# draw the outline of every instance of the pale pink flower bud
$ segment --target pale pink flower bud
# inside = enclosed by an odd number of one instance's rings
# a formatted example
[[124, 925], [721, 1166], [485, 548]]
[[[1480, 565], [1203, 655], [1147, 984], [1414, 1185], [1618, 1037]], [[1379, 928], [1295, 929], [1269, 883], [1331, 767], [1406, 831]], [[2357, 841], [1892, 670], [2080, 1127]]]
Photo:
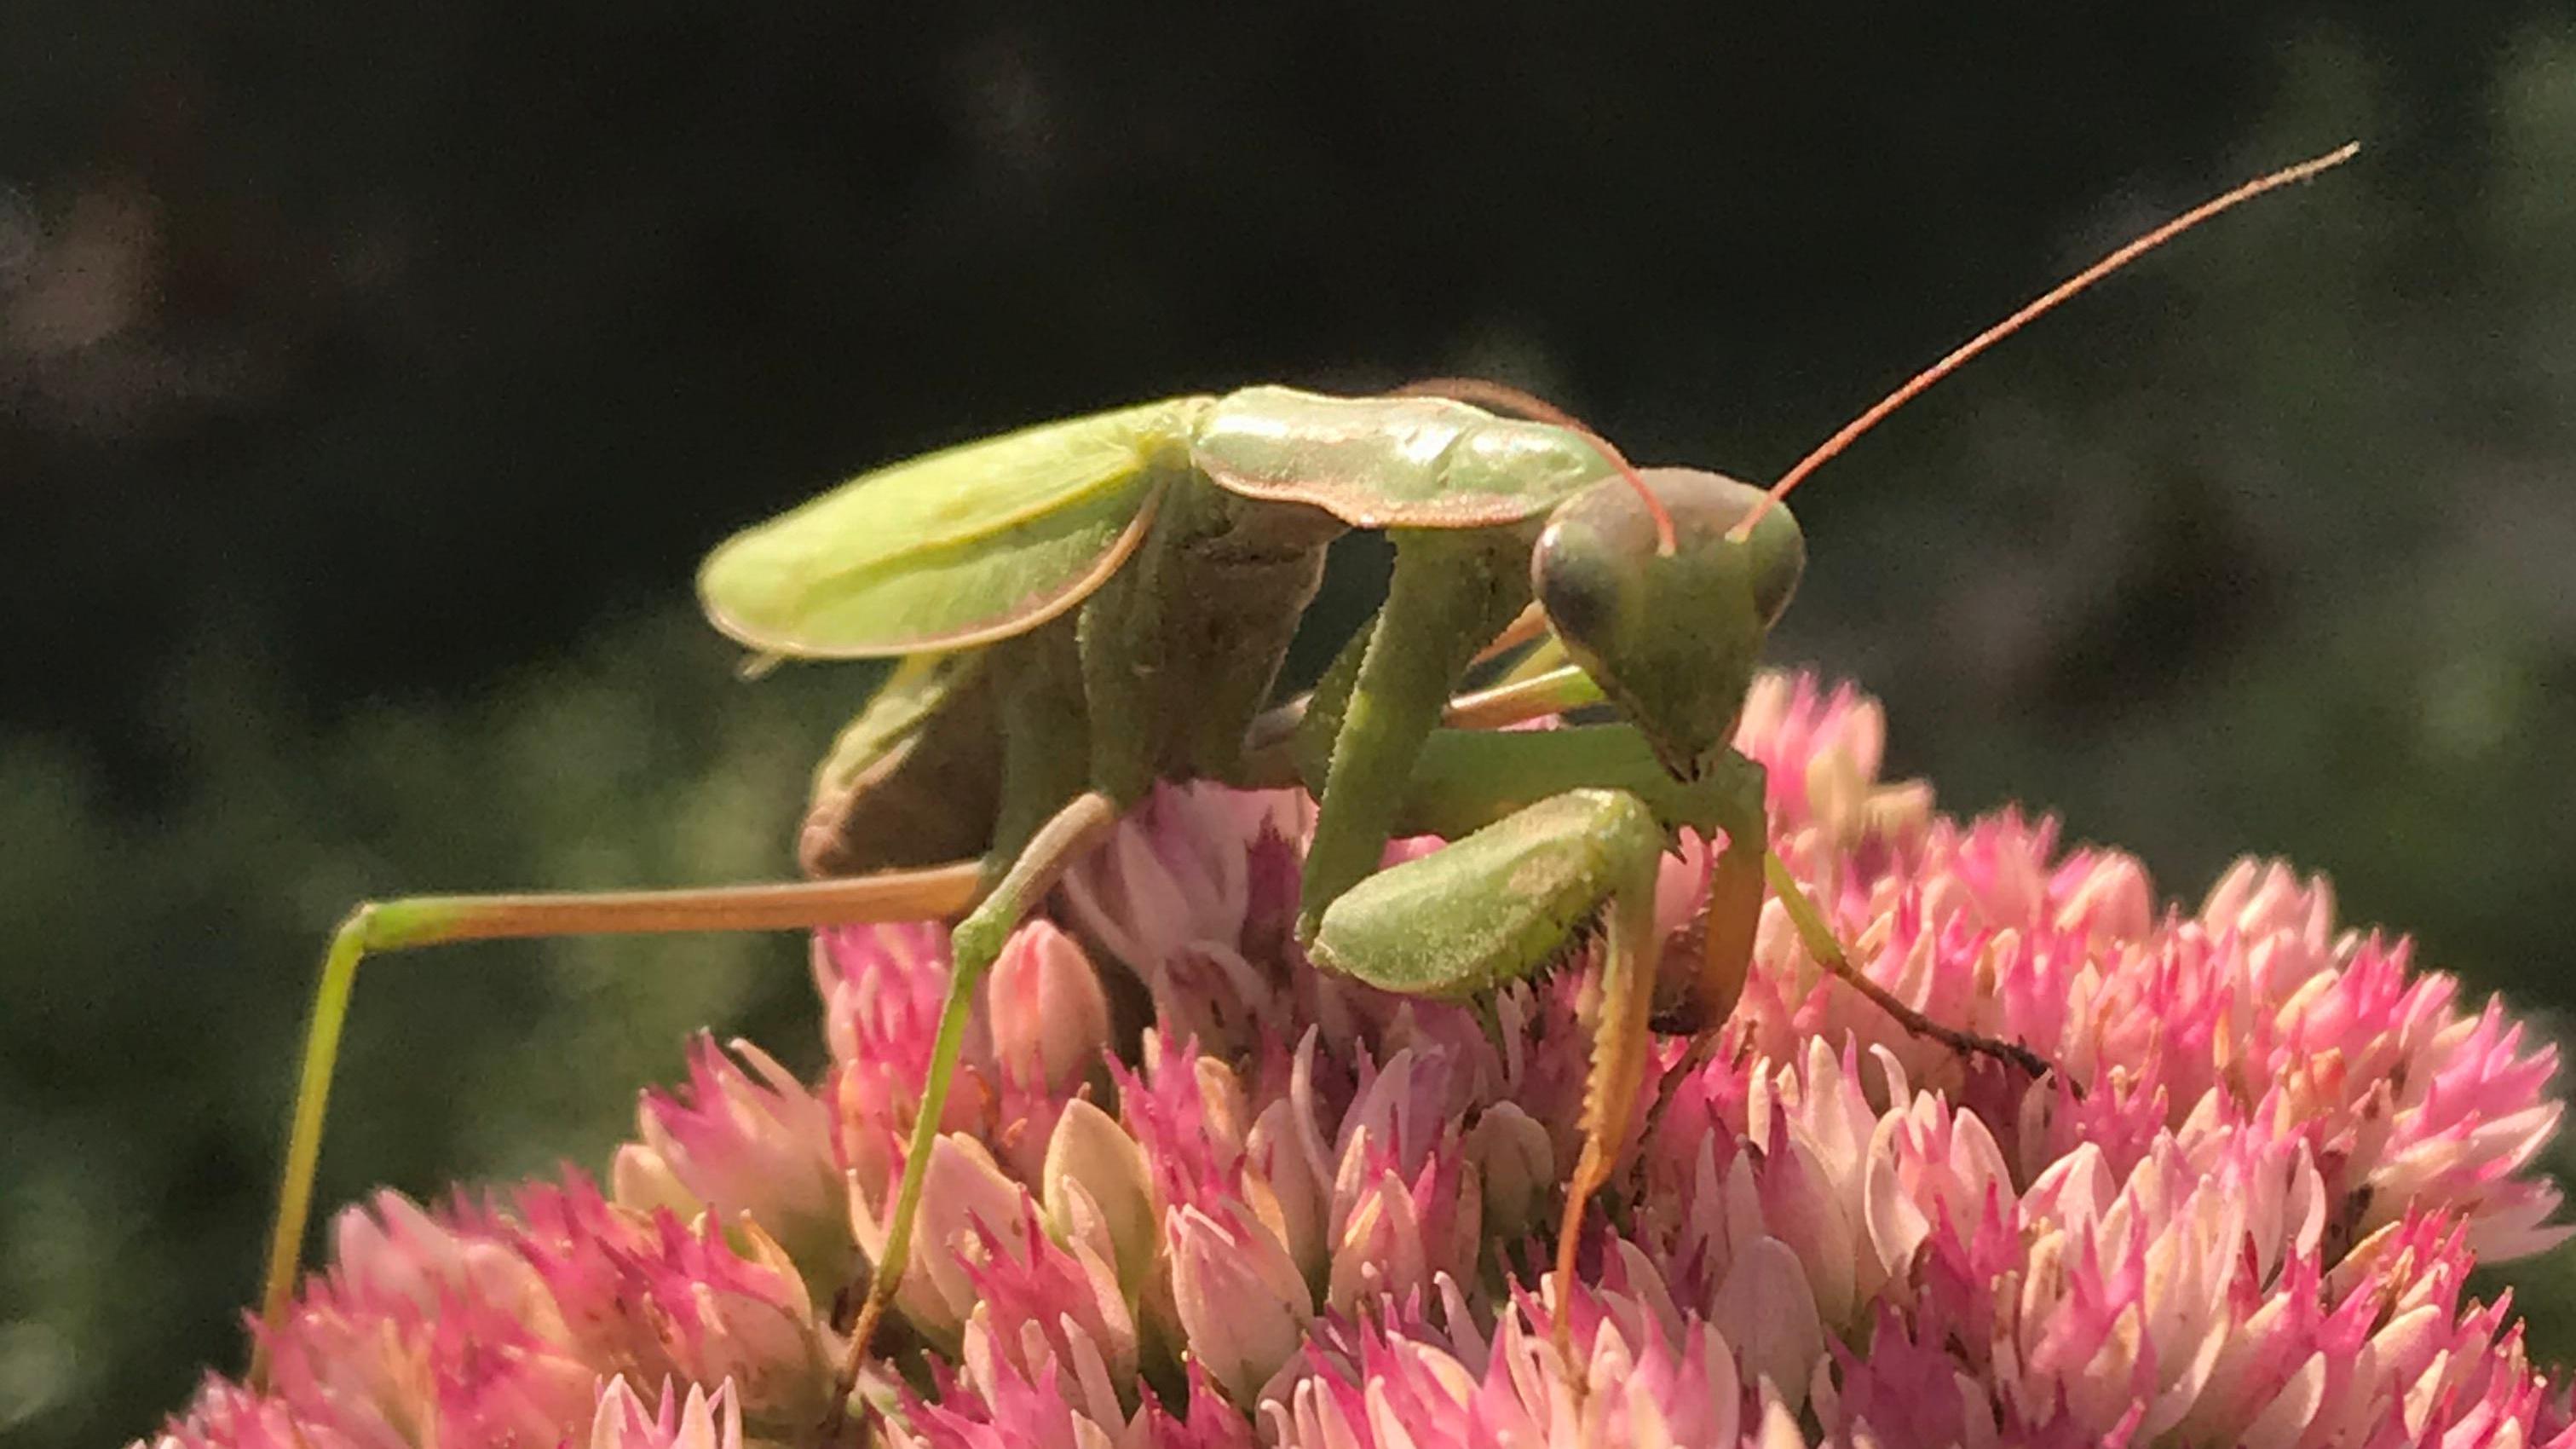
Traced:
[[1386, 1155], [1397, 1167], [1409, 1170], [1420, 1163], [1456, 1124], [1457, 1108], [1451, 1099], [1452, 1076], [1444, 1052], [1420, 1052], [1408, 1047], [1395, 1051], [1373, 1075], [1345, 1113], [1339, 1131], [1345, 1165], [1351, 1161], [1361, 1137], [1367, 1137], [1375, 1151]]
[[1244, 1169], [1247, 1184], [1257, 1187], [1252, 1204], [1310, 1279], [1321, 1280], [1328, 1265], [1334, 1167], [1320, 1122], [1314, 1080], [1318, 1033], [1310, 1027], [1293, 1060], [1288, 1091], [1263, 1109], [1246, 1136]]
[[1184, 948], [1196, 944], [1239, 946], [1251, 905], [1251, 861], [1247, 848], [1265, 831], [1300, 840], [1308, 807], [1301, 796], [1287, 792], [1239, 792], [1198, 784], [1158, 787], [1144, 805], [1123, 819], [1104, 843], [1066, 873], [1061, 887], [1080, 926], [1153, 984]]
[[[1866, 1219], [1869, 1176], [1878, 1124], [1861, 1082], [1858, 1056], [1848, 1053], [1839, 1056], [1820, 1038], [1805, 1044], [1802, 1070], [1758, 1061], [1751, 1070], [1746, 1108], [1748, 1136], [1753, 1142], [1774, 1144], [1753, 1188], [1761, 1232], [1787, 1243], [1806, 1265], [1822, 1319], [1838, 1328], [1856, 1327], [1864, 1307], [1886, 1283], [1888, 1272], [1869, 1242]], [[1902, 1077], [1892, 1058], [1882, 1058], [1882, 1069], [1892, 1082]]]
[[2011, 1212], [2015, 1199], [2007, 1163], [1983, 1121], [1972, 1113], [1954, 1112], [1946, 1102], [1928, 1094], [1914, 1096], [1903, 1111], [1890, 1111], [1881, 1121], [1869, 1149], [1866, 1225], [1881, 1262], [1892, 1275], [1903, 1275], [1917, 1246], [1944, 1221], [1961, 1237], [1970, 1237], [1991, 1211]]
[[[894, 1301], [917, 1330], [953, 1347], [976, 1300], [969, 1263], [983, 1255], [988, 1241], [1011, 1246], [1022, 1241], [1035, 1208], [1024, 1189], [1004, 1175], [984, 1144], [960, 1132], [935, 1138], [918, 1207], [906, 1267]], [[890, 1224], [879, 1214], [891, 1215], [892, 1195], [879, 1211], [871, 1211], [854, 1193], [852, 1202], [853, 1230], [872, 1261], [881, 1256]]]
[[2155, 903], [2153, 887], [2141, 862], [2122, 851], [2078, 851], [2059, 868], [2050, 885], [2056, 904], [2051, 924], [2060, 931], [2083, 935], [2100, 942], [2131, 940], [2146, 935], [2154, 923]]
[[329, 1422], [297, 1416], [283, 1400], [266, 1397], [210, 1377], [186, 1415], [169, 1422], [157, 1437], [135, 1440], [127, 1449], [368, 1449], [364, 1441], [349, 1437]]
[[1046, 1155], [1041, 1188], [1046, 1220], [1060, 1237], [1074, 1238], [1095, 1221], [1106, 1237], [1119, 1278], [1133, 1297], [1140, 1289], [1152, 1265], [1159, 1235], [1159, 1212], [1143, 1149], [1112, 1118], [1085, 1098], [1069, 1102], [1055, 1127]]
[[1262, 1387], [1294, 1354], [1314, 1310], [1307, 1284], [1284, 1248], [1259, 1227], [1238, 1217], [1223, 1221], [1191, 1206], [1173, 1209], [1166, 1228], [1177, 1314], [1192, 1356], [1238, 1405], [1252, 1405]]
[[724, 1226], [707, 1216], [691, 1228], [666, 1212], [640, 1214], [609, 1203], [585, 1182], [573, 1177], [561, 1187], [536, 1188], [520, 1195], [515, 1247], [545, 1276], [577, 1351], [590, 1362], [618, 1365], [649, 1378], [668, 1376], [705, 1383], [734, 1379], [746, 1412], [766, 1428], [820, 1418], [834, 1372], [812, 1299], [786, 1252], [746, 1216]]
[[1250, 1124], [1249, 1105], [1241, 1080], [1233, 1068], [1219, 1056], [1202, 1052], [1191, 1065], [1200, 1105], [1203, 1126], [1212, 1159], [1223, 1161], [1241, 1157], [1245, 1149], [1245, 1141]]
[[2334, 940], [2335, 900], [2331, 884], [2322, 877], [2302, 877], [2285, 862], [2239, 857], [2211, 888], [2198, 916], [2209, 928], [2251, 938], [2286, 936], [2305, 942], [2313, 953], [2321, 957]]
[[690, 1384], [684, 1402], [678, 1390], [667, 1381], [663, 1386], [658, 1410], [649, 1414], [623, 1375], [612, 1377], [601, 1391], [588, 1438], [588, 1449], [742, 1449], [743, 1433], [740, 1405], [729, 1381], [710, 1396], [702, 1385]]
[[1369, 1139], [1365, 1132], [1355, 1139], [1335, 1198], [1342, 1206], [1334, 1235], [1328, 1277], [1327, 1305], [1345, 1312], [1387, 1295], [1399, 1296], [1428, 1286], [1435, 1261], [1415, 1199], [1406, 1182], [1388, 1165], [1373, 1171], [1356, 1168], [1365, 1158]]
[[995, 1058], [1005, 1081], [1062, 1093], [1096, 1070], [1109, 1034], [1108, 1005], [1098, 974], [1078, 943], [1052, 923], [1032, 920], [1013, 934], [988, 977], [987, 1002]]
[[1489, 1105], [1462, 1140], [1462, 1151], [1481, 1182], [1485, 1234], [1497, 1244], [1519, 1241], [1540, 1227], [1550, 1192], [1559, 1184], [1551, 1141], [1545, 1128], [1509, 1101]]
[[679, 1093], [644, 1092], [637, 1108], [640, 1142], [621, 1149], [612, 1166], [614, 1200], [633, 1208], [665, 1207], [685, 1221], [709, 1210], [724, 1223], [746, 1214], [789, 1250], [810, 1279], [835, 1285], [847, 1276], [852, 1258], [841, 1173], [832, 1159], [829, 1111], [788, 1069], [748, 1042], [735, 1041], [729, 1053], [702, 1035], [690, 1051], [688, 1084]]
[[1802, 1404], [1812, 1371], [1825, 1354], [1826, 1337], [1806, 1274], [1796, 1254], [1780, 1240], [1765, 1237], [1741, 1245], [1733, 1263], [1711, 1300], [1707, 1319], [1735, 1350], [1741, 1375], [1745, 1381], [1768, 1380], [1778, 1388], [1793, 1409]]
[[[978, 1297], [965, 1329], [962, 1355], [969, 1372], [984, 1386], [997, 1387], [1005, 1382], [999, 1366], [1008, 1363], [1012, 1375], [1032, 1381], [1043, 1377], [1051, 1366], [1071, 1370], [1076, 1378], [1107, 1377], [1123, 1382], [1132, 1378], [1137, 1365], [1139, 1333], [1112, 1264], [1083, 1240], [1062, 1244], [1049, 1239], [1032, 1219], [1018, 1244], [1002, 1244], [987, 1235], [979, 1255], [968, 1264]], [[1113, 1393], [1104, 1400], [1113, 1412], [1118, 1401]]]
[[1150, 979], [1156, 1015], [1167, 1033], [1179, 1040], [1193, 1040], [1210, 1051], [1244, 1051], [1257, 1042], [1264, 1027], [1288, 1015], [1290, 1008], [1268, 977], [1229, 943], [1195, 941], [1177, 945]]
[[539, 1273], [504, 1240], [487, 1231], [430, 1214], [399, 1193], [386, 1188], [365, 1203], [342, 1210], [332, 1222], [333, 1276], [343, 1292], [354, 1298], [400, 1297], [425, 1313], [434, 1313], [443, 1301], [457, 1294], [493, 1305], [548, 1337], [562, 1337], [561, 1317]]
[[620, 1144], [613, 1152], [608, 1177], [610, 1199], [624, 1207], [645, 1212], [664, 1210], [683, 1218], [694, 1218], [703, 1208], [703, 1203], [691, 1192], [660, 1154], [642, 1143], [631, 1142]]
[[735, 1224], [732, 1236], [742, 1246], [738, 1259], [710, 1232], [700, 1234], [680, 1259], [658, 1294], [678, 1306], [662, 1309], [673, 1367], [692, 1380], [739, 1385], [739, 1393], [768, 1429], [814, 1421], [825, 1413], [835, 1367], [801, 1276], [786, 1251], [746, 1217]]
[[1766, 673], [1756, 679], [1740, 715], [1735, 738], [1736, 749], [1767, 767], [1769, 802], [1777, 831], [1784, 834], [1819, 825], [1829, 840], [1850, 841], [1869, 824], [1868, 802], [1884, 754], [1885, 720], [1880, 703], [1847, 686], [1837, 687], [1829, 697], [1821, 695], [1813, 676]]

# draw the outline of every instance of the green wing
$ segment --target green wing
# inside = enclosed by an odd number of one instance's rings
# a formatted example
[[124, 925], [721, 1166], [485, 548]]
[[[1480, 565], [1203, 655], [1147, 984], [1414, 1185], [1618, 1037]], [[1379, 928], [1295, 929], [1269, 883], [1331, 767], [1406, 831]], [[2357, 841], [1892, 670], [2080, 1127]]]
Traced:
[[726, 634], [765, 653], [812, 658], [885, 657], [966, 648], [1025, 632], [1079, 603], [1122, 564], [1149, 525], [1160, 482], [1186, 463], [1186, 443], [1210, 400], [1193, 396], [1048, 424], [876, 470], [729, 540], [711, 554], [699, 572], [699, 595], [708, 618]]
[[1195, 463], [1222, 487], [1245, 496], [1317, 506], [1354, 527], [1476, 528], [1511, 524], [1544, 512], [1589, 484], [1611, 475], [1613, 467], [1597, 447], [1573, 432], [1542, 423], [1503, 418], [1461, 402], [1426, 396], [1343, 398], [1263, 385], [1229, 394], [1208, 412], [1193, 441]]
[[857, 719], [843, 731], [815, 775], [811, 803], [798, 841], [799, 864], [810, 878], [849, 876], [880, 869], [930, 865], [980, 855], [992, 844], [999, 799], [1001, 738], [995, 714], [989, 650], [911, 656], [898, 664]]

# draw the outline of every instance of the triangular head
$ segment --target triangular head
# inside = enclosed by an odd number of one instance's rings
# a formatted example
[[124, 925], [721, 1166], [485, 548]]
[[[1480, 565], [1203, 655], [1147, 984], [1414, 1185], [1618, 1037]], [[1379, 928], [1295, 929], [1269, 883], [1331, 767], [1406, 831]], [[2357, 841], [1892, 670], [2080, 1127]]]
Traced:
[[1805, 562], [1804, 536], [1786, 506], [1768, 506], [1744, 537], [1737, 527], [1764, 502], [1764, 491], [1716, 473], [1660, 467], [1639, 473], [1671, 519], [1672, 549], [1663, 552], [1647, 501], [1622, 478], [1607, 479], [1569, 500], [1552, 515], [1531, 557], [1533, 594], [1569, 654], [1646, 737], [1667, 769], [1683, 781], [1702, 777], [1731, 739], [1767, 635], [1796, 590]]

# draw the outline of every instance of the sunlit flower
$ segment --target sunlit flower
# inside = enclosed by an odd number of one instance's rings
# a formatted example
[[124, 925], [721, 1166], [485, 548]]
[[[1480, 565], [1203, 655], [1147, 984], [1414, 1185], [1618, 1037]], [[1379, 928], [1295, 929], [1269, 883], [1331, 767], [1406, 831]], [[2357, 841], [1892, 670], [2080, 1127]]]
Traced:
[[209, 1381], [186, 1416], [172, 1421], [158, 1436], [137, 1443], [153, 1449], [356, 1449], [370, 1441], [349, 1435], [332, 1422], [301, 1419], [284, 1398], [260, 1394], [217, 1379]]
[[1099, 976], [1076, 941], [1042, 919], [1015, 934], [994, 966], [987, 983], [988, 1012], [999, 1070], [1006, 1080], [1064, 1094], [1095, 1070], [1109, 1043], [1108, 1006]]
[[822, 1422], [835, 1360], [831, 1340], [792, 1261], [755, 1223], [739, 1223], [729, 1240], [711, 1219], [689, 1228], [666, 1211], [640, 1213], [611, 1204], [578, 1177], [520, 1193], [510, 1228], [519, 1251], [544, 1277], [572, 1347], [584, 1361], [646, 1381], [733, 1382], [742, 1412], [765, 1428]]
[[1194, 1207], [1174, 1209], [1169, 1228], [1176, 1308], [1192, 1356], [1240, 1405], [1254, 1402], [1261, 1386], [1296, 1354], [1314, 1310], [1310, 1290], [1280, 1242], [1257, 1226], [1223, 1222]]
[[735, 1042], [729, 1054], [703, 1036], [692, 1046], [685, 1092], [644, 1092], [638, 1111], [639, 1140], [618, 1149], [610, 1173], [616, 1201], [632, 1208], [666, 1207], [686, 1220], [706, 1211], [726, 1225], [746, 1216], [786, 1249], [810, 1279], [833, 1284], [847, 1280], [852, 1254], [841, 1175], [832, 1158], [828, 1110], [790, 1072], [749, 1042]]
[[[937, 1138], [925, 1169], [910, 1261], [896, 1303], [917, 1328], [939, 1339], [954, 1342], [977, 1302], [973, 1271], [994, 1248], [1016, 1253], [1038, 1211], [1028, 1191], [1003, 1172], [980, 1140], [962, 1133]], [[891, 1228], [890, 1211], [899, 1182], [890, 1186], [882, 1216], [854, 1197], [855, 1226], [872, 1259], [879, 1257]]]
[[679, 1391], [667, 1383], [662, 1390], [658, 1409], [650, 1414], [623, 1376], [612, 1378], [600, 1392], [587, 1441], [587, 1449], [743, 1449], [743, 1431], [739, 1404], [728, 1382], [710, 1395], [702, 1386], [690, 1385], [684, 1401]]
[[[824, 1441], [847, 1323], [907, 1172], [925, 1173], [910, 1265], [858, 1397], [889, 1443], [921, 1449], [1425, 1449], [1628, 1445], [2576, 1445], [2565, 1390], [2529, 1363], [2507, 1302], [2471, 1298], [2470, 1268], [2558, 1244], [2559, 1191], [2533, 1164], [2558, 1125], [2554, 1050], [2389, 939], [2340, 929], [2326, 885], [2275, 863], [2240, 862], [2194, 911], [2161, 898], [2141, 861], [2113, 849], [2061, 849], [2054, 823], [2012, 811], [1965, 822], [1937, 814], [1924, 784], [1879, 782], [1885, 719], [1865, 696], [1774, 675], [1755, 686], [1737, 742], [1767, 769], [1774, 845], [1871, 979], [1940, 1022], [2025, 1044], [2061, 1069], [2037, 1082], [1913, 1036], [1812, 961], [1777, 901], [1766, 903], [1736, 1014], [1705, 1040], [1660, 1039], [1634, 1121], [1564, 1282], [1550, 1252], [1589, 1065], [1590, 953], [1462, 1004], [1401, 999], [1316, 972], [1292, 943], [1300, 856], [1314, 807], [1299, 793], [1162, 788], [1066, 877], [1054, 914], [1015, 934], [982, 994], [929, 1159], [905, 1164], [949, 973], [943, 933], [905, 924], [820, 933], [813, 956], [833, 1065], [812, 1091], [753, 1049], [696, 1044], [683, 1088], [648, 1094], [607, 1196], [577, 1175], [490, 1208], [423, 1209], [389, 1194], [338, 1219], [335, 1261], [269, 1335], [275, 1369], [264, 1394], [213, 1381], [154, 1448], [465, 1449], [479, 1444], [708, 1449]], [[1708, 851], [1688, 838], [1663, 865], [1657, 914], [1672, 954], [1691, 952]]]
[[1682, 1323], [1651, 1273], [1629, 1256], [1620, 1266], [1643, 1275], [1630, 1292], [1577, 1290], [1572, 1301], [1578, 1362], [1570, 1368], [1555, 1357], [1548, 1315], [1525, 1297], [1506, 1303], [1492, 1332], [1483, 1332], [1458, 1285], [1444, 1280], [1441, 1291], [1446, 1328], [1407, 1313], [1350, 1325], [1320, 1338], [1309, 1352], [1310, 1371], [1260, 1406], [1271, 1440], [1289, 1449], [1468, 1449], [1472, 1446], [1736, 1445], [1792, 1414], [1770, 1381], [1743, 1382], [1732, 1350], [1705, 1322]]
[[586, 1411], [596, 1372], [551, 1323], [529, 1323], [489, 1300], [463, 1295], [439, 1297], [427, 1304], [324, 1284], [307, 1294], [271, 1334], [270, 1390], [300, 1424], [319, 1425], [355, 1444], [381, 1449], [429, 1443], [515, 1443], [559, 1435]]

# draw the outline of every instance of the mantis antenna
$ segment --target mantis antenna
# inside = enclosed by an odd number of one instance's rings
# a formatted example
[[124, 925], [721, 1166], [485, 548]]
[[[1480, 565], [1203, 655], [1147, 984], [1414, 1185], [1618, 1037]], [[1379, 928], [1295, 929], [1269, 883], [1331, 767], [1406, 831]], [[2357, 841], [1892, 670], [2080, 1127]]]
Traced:
[[1528, 391], [1496, 381], [1467, 377], [1437, 377], [1419, 380], [1391, 390], [1396, 396], [1434, 396], [1499, 409], [1576, 433], [1598, 450], [1619, 472], [1641, 498], [1656, 528], [1658, 557], [1672, 557], [1676, 548], [1675, 530], [1668, 512], [1628, 458], [1601, 434], [1566, 411]]
[[2261, 194], [2306, 179], [2351, 159], [2360, 149], [2357, 141], [2320, 156], [2257, 178], [2200, 205], [2126, 243], [1951, 351], [1853, 419], [1791, 467], [1730, 533], [1744, 539], [1763, 515], [1813, 472], [1894, 411], [1983, 351], [2138, 257], [2207, 220]]

